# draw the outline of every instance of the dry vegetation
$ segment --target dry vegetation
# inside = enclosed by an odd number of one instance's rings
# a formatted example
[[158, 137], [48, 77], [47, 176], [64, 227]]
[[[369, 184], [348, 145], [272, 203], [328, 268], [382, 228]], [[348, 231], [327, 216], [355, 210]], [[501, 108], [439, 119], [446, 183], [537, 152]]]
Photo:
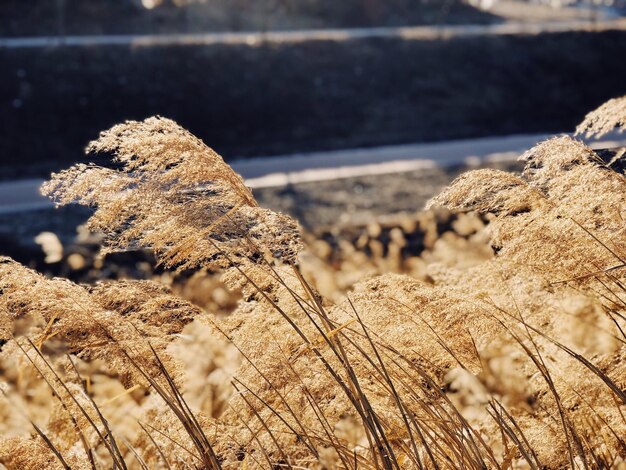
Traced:
[[[196, 271], [186, 288], [230, 290], [240, 296], [232, 313], [202, 309], [154, 281], [125, 281], [80, 285], [61, 279], [48, 279], [6, 258], [0, 260], [0, 371], [3, 382], [0, 404], [0, 461], [9, 468], [381, 468], [626, 468], [626, 184], [621, 153], [606, 159], [572, 138], [560, 137], [542, 143], [522, 156], [526, 166], [521, 176], [488, 169], [464, 174], [430, 203], [461, 214], [451, 216], [440, 208], [405, 222], [405, 230], [387, 229], [385, 243], [378, 239], [385, 226], [371, 225], [346, 244], [346, 237], [301, 242], [295, 221], [260, 208], [242, 181], [212, 150], [168, 119], [151, 118], [143, 122], [127, 122], [104, 133], [89, 149], [112, 154], [109, 166], [77, 166], [54, 176], [42, 189], [61, 204], [78, 202], [96, 207], [88, 226], [105, 233], [105, 250], [124, 250], [142, 246], [152, 248], [159, 262], [172, 269]], [[624, 122], [623, 107], [612, 105], [590, 115], [580, 129], [597, 133]], [[419, 254], [409, 249], [416, 226], [422, 236]], [[220, 285], [205, 270], [223, 272]], [[443, 220], [452, 230], [438, 230]]]

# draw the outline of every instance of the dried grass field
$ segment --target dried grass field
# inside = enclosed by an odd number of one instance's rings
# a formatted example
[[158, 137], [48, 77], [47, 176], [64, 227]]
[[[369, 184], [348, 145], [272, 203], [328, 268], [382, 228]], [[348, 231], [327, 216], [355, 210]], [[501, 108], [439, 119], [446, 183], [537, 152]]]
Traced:
[[[86, 229], [98, 235], [99, 255], [67, 262], [77, 269], [101, 269], [108, 256], [146, 248], [159, 266], [149, 280], [132, 278], [78, 283], [44, 276], [6, 257], [0, 259], [0, 463], [9, 469], [182, 469], [186, 468], [399, 469], [435, 468], [494, 469], [626, 468], [626, 158], [623, 149], [596, 152], [571, 137], [554, 137], [523, 153], [521, 173], [486, 168], [462, 174], [415, 216], [314, 234], [303, 232], [293, 218], [261, 207], [241, 178], [209, 147], [171, 120], [157, 117], [115, 125], [90, 144], [88, 152], [105, 156], [101, 165], [79, 164], [51, 176], [41, 189], [59, 205], [79, 203], [95, 208]], [[577, 132], [598, 135], [626, 125], [626, 97], [611, 101], [588, 115]]]

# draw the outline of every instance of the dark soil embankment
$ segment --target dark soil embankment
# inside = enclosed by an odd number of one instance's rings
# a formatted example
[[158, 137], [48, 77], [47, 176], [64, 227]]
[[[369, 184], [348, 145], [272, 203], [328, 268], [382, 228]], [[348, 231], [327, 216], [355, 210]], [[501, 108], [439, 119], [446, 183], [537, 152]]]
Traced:
[[0, 49], [1, 79], [0, 84], [0, 174], [6, 177], [42, 174], [81, 158], [84, 145], [104, 129], [125, 119], [141, 119], [157, 113], [174, 119], [227, 157], [248, 156], [496, 135], [572, 130], [586, 112], [609, 98], [626, 93], [626, 30], [532, 35], [480, 36], [433, 40], [405, 40], [397, 38], [379, 38], [256, 45], [166, 46], [141, 47], [119, 46]]

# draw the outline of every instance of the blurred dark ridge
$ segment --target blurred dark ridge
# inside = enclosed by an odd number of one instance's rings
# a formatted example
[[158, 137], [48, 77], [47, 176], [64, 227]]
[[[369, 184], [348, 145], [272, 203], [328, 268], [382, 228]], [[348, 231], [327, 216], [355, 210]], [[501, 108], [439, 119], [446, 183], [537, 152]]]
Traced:
[[0, 3], [0, 36], [39, 36], [186, 33], [333, 28], [452, 24], [484, 24], [497, 21], [498, 17], [469, 6], [461, 0], [233, 0], [212, 0], [204, 2], [188, 0], [3, 0]]

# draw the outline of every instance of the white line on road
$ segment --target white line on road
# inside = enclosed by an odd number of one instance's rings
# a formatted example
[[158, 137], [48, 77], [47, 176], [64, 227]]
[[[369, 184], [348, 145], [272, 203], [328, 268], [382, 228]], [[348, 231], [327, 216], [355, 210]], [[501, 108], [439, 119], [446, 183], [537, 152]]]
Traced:
[[[469, 139], [430, 143], [409, 144], [319, 152], [273, 157], [265, 157], [233, 161], [229, 164], [247, 180], [248, 184], [255, 185], [258, 178], [274, 174], [295, 175], [305, 171], [349, 167], [353, 169], [353, 176], [358, 176], [359, 168], [379, 165], [378, 174], [391, 171], [389, 165], [395, 162], [420, 161], [431, 161], [440, 166], [447, 166], [462, 163], [465, 158], [475, 156], [481, 158], [505, 152], [521, 152], [550, 137], [549, 133], [536, 135], [522, 135]], [[398, 171], [407, 171], [400, 168]]]
[[[513, 160], [521, 153], [551, 136], [546, 134], [539, 134], [462, 140], [425, 144], [411, 144], [359, 149], [343, 150], [237, 160], [231, 162], [232, 168], [244, 177], [247, 185], [252, 188], [262, 188], [384, 174], [389, 174], [462, 164], [471, 161], [475, 163], [502, 160]], [[51, 203], [38, 193], [43, 180], [39, 179], [29, 179], [0, 183], [0, 214], [16, 213], [53, 207]], [[606, 148], [626, 146], [626, 139], [619, 135], [614, 135], [599, 141], [586, 142], [593, 148]]]

